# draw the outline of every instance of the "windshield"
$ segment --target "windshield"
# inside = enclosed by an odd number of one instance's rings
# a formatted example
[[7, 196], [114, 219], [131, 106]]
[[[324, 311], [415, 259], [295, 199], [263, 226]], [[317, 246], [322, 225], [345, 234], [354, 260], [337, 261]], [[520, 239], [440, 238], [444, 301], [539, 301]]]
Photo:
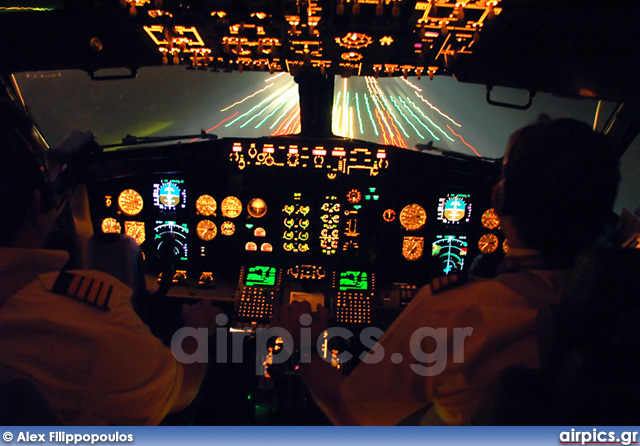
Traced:
[[[546, 113], [552, 118], [568, 117], [592, 124], [595, 116], [598, 101], [589, 99], [568, 99], [540, 93], [534, 96], [532, 106], [525, 111], [491, 105], [486, 102], [486, 86], [458, 82], [453, 77], [437, 76], [432, 80], [428, 78], [386, 78], [362, 77], [336, 78], [333, 105], [333, 134], [411, 149], [432, 143], [434, 147], [480, 157], [497, 158], [503, 155], [509, 137], [516, 129], [532, 122], [541, 113]], [[502, 88], [492, 91], [492, 100], [519, 105], [527, 104], [528, 96], [527, 91]], [[611, 112], [610, 104], [604, 108]]]
[[295, 134], [300, 132], [298, 88], [292, 77], [285, 73], [271, 75], [267, 72], [234, 73], [187, 70], [183, 67], [148, 67], [140, 70], [134, 79], [93, 81], [82, 71], [64, 71], [17, 73], [15, 77], [23, 97], [33, 116], [51, 146], [57, 146], [72, 129], [93, 131], [98, 142], [103, 145], [117, 144], [128, 134], [140, 137], [155, 137], [198, 134], [203, 130], [221, 137], [256, 137]]
[[[249, 72], [237, 73], [202, 71], [169, 66], [141, 68], [134, 79], [94, 81], [83, 71], [61, 71], [18, 73], [15, 78], [27, 105], [51, 146], [57, 146], [71, 130], [92, 130], [101, 145], [119, 144], [127, 134], [141, 137], [156, 137], [200, 134], [202, 130], [221, 137], [258, 137], [296, 134], [300, 132], [300, 112], [298, 86], [288, 73]], [[502, 156], [510, 134], [516, 129], [533, 121], [539, 113], [545, 112], [553, 118], [572, 117], [591, 124], [596, 113], [597, 101], [588, 99], [566, 99], [540, 93], [535, 96], [531, 108], [524, 111], [488, 105], [485, 86], [461, 83], [450, 77], [437, 76], [433, 79], [354, 77], [335, 79], [332, 130], [335, 135], [412, 149], [422, 149], [431, 143], [435, 147], [474, 156], [494, 158]], [[527, 93], [521, 90], [497, 89], [491, 93], [495, 100], [519, 104], [527, 103]], [[603, 107], [601, 122], [606, 118], [612, 107]]]

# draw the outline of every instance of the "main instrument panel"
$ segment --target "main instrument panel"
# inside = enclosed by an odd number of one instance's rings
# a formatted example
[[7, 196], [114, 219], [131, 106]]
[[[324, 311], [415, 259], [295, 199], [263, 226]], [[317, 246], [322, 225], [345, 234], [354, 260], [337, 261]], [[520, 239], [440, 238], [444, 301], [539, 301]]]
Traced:
[[[143, 251], [150, 272], [157, 274], [169, 257], [176, 265], [171, 296], [235, 299], [239, 319], [245, 320], [249, 308], [265, 322], [265, 311], [242, 299], [252, 296], [270, 306], [276, 293], [280, 299], [315, 299], [329, 307], [337, 321], [370, 322], [371, 308], [406, 303], [409, 299], [399, 299], [400, 290], [416, 290], [435, 277], [467, 270], [476, 254], [500, 250], [499, 218], [489, 207], [490, 190], [498, 170], [493, 161], [457, 159], [342, 139], [331, 141], [292, 138], [258, 140], [233, 139], [105, 154], [102, 170], [91, 185], [91, 210], [97, 234], [126, 234], [134, 238]], [[246, 284], [246, 276], [263, 270], [278, 278], [277, 285]]]

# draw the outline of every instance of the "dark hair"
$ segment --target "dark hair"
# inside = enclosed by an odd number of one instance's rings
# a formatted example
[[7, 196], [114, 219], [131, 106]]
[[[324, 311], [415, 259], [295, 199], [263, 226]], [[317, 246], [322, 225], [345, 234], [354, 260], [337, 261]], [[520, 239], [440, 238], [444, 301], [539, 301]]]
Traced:
[[2, 91], [0, 91], [0, 238], [0, 246], [9, 246], [13, 241], [25, 217], [26, 210], [33, 197], [33, 192], [37, 189], [42, 191], [44, 202], [51, 194], [51, 186], [47, 179], [48, 174], [45, 149], [37, 131], [25, 111]]
[[571, 259], [580, 251], [593, 243], [601, 231], [614, 203], [619, 179], [618, 159], [610, 141], [606, 136], [595, 132], [586, 124], [570, 119], [560, 119], [552, 121], [547, 119], [519, 130], [514, 137], [503, 172], [504, 190], [503, 213], [510, 215], [520, 238], [530, 247], [540, 250], [547, 258], [556, 260]]

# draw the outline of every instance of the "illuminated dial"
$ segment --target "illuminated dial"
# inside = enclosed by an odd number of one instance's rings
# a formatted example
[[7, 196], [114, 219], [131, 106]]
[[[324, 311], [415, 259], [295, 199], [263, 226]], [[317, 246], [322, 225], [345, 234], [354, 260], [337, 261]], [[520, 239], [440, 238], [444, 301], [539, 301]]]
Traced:
[[419, 260], [423, 256], [424, 248], [424, 237], [404, 237], [403, 241], [402, 252], [404, 258], [411, 261]]
[[228, 218], [236, 218], [241, 214], [242, 210], [242, 204], [240, 200], [236, 197], [232, 196], [229, 196], [222, 200], [221, 207], [221, 211], [223, 215]]
[[486, 254], [495, 252], [499, 245], [499, 241], [497, 236], [493, 234], [484, 234], [478, 242], [478, 246], [481, 252]]
[[350, 203], [355, 204], [359, 203], [362, 197], [361, 192], [356, 189], [351, 189], [347, 194], [347, 199]]
[[383, 218], [386, 222], [390, 222], [394, 221], [396, 217], [396, 213], [395, 211], [391, 209], [388, 209], [383, 212]]
[[267, 210], [267, 204], [263, 199], [259, 198], [254, 198], [248, 202], [247, 209], [248, 213], [254, 218], [261, 218], [266, 214]]
[[505, 240], [503, 242], [503, 251], [505, 254], [508, 253], [510, 248], [509, 247], [507, 239], [505, 237]]
[[215, 215], [217, 208], [217, 203], [215, 199], [209, 195], [201, 195], [196, 202], [196, 209], [198, 213], [202, 215], [207, 216]]
[[125, 233], [130, 236], [134, 238], [137, 244], [140, 245], [146, 240], [145, 234], [145, 226], [144, 222], [129, 221], [125, 221]]
[[402, 226], [409, 231], [421, 229], [425, 224], [427, 219], [427, 215], [425, 210], [420, 205], [416, 204], [411, 204], [404, 207], [400, 213], [399, 220]]
[[453, 272], [460, 271], [463, 269], [465, 260], [468, 250], [468, 243], [466, 240], [466, 236], [444, 235], [438, 235], [432, 245], [432, 256], [440, 259], [442, 271], [447, 275]]
[[140, 194], [136, 191], [132, 189], [127, 189], [120, 193], [118, 200], [118, 204], [121, 211], [125, 214], [129, 216], [133, 216], [138, 214], [142, 210], [143, 206], [143, 200]]
[[205, 241], [209, 241], [214, 239], [217, 234], [217, 227], [213, 221], [209, 220], [201, 220], [196, 227], [196, 231], [199, 238]]
[[230, 236], [234, 234], [235, 232], [235, 224], [229, 221], [224, 221], [226, 222], [223, 222], [220, 228], [221, 235], [222, 234], [226, 236]]
[[122, 229], [120, 224], [116, 219], [112, 218], [106, 218], [102, 221], [101, 225], [102, 233], [117, 234], [121, 233]]
[[491, 208], [484, 212], [481, 218], [482, 225], [486, 228], [491, 230], [500, 227], [500, 220], [497, 214], [493, 208]]

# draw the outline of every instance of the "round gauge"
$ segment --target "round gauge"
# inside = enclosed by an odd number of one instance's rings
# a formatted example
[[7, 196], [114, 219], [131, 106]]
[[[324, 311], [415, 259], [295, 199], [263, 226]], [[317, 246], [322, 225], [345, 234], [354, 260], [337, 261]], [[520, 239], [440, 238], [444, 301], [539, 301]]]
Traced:
[[236, 197], [232, 196], [229, 196], [222, 200], [221, 207], [221, 211], [223, 215], [228, 218], [236, 218], [241, 214], [242, 210], [242, 204], [240, 200]]
[[213, 221], [209, 220], [202, 220], [196, 225], [196, 230], [198, 237], [202, 240], [207, 241], [211, 241], [216, 237], [217, 233], [217, 227]]
[[143, 206], [143, 200], [140, 194], [136, 191], [132, 189], [127, 189], [120, 193], [118, 200], [118, 204], [121, 211], [125, 214], [129, 216], [133, 216], [138, 214], [142, 210]]
[[399, 220], [401, 224], [405, 229], [410, 231], [415, 230], [421, 229], [425, 224], [427, 219], [427, 215], [425, 210], [420, 205], [416, 204], [411, 204], [404, 207], [400, 213]]
[[216, 215], [215, 214], [217, 207], [217, 203], [215, 199], [209, 195], [201, 195], [196, 202], [196, 209], [199, 214], [206, 216]]
[[395, 211], [391, 209], [388, 209], [383, 212], [383, 218], [386, 222], [390, 222], [394, 221], [396, 217], [396, 213]]
[[235, 232], [235, 224], [229, 221], [224, 221], [226, 222], [223, 222], [220, 228], [221, 235], [222, 234], [226, 236], [230, 236], [234, 234]]
[[145, 226], [144, 222], [129, 221], [125, 221], [125, 233], [131, 237], [133, 237], [138, 245], [142, 245], [145, 240]]
[[115, 219], [113, 218], [106, 218], [102, 221], [101, 226], [101, 228], [103, 233], [114, 234], [120, 234], [122, 230], [120, 223]]
[[247, 210], [250, 215], [254, 218], [261, 218], [266, 214], [267, 210], [267, 204], [263, 199], [259, 198], [254, 198], [249, 201], [247, 206]]
[[508, 253], [510, 248], [509, 247], [507, 239], [506, 238], [503, 242], [503, 251], [505, 254]]
[[493, 234], [484, 234], [478, 242], [478, 246], [481, 252], [486, 254], [495, 252], [499, 245], [499, 241], [497, 236]]
[[419, 260], [423, 256], [424, 246], [424, 237], [404, 237], [403, 241], [402, 252], [404, 258], [411, 261]]
[[491, 230], [500, 227], [500, 220], [497, 214], [493, 208], [486, 210], [483, 214], [481, 218], [482, 225], [486, 228]]
[[347, 199], [350, 203], [355, 204], [356, 204], [360, 201], [362, 196], [360, 191], [356, 189], [351, 189], [347, 194]]

